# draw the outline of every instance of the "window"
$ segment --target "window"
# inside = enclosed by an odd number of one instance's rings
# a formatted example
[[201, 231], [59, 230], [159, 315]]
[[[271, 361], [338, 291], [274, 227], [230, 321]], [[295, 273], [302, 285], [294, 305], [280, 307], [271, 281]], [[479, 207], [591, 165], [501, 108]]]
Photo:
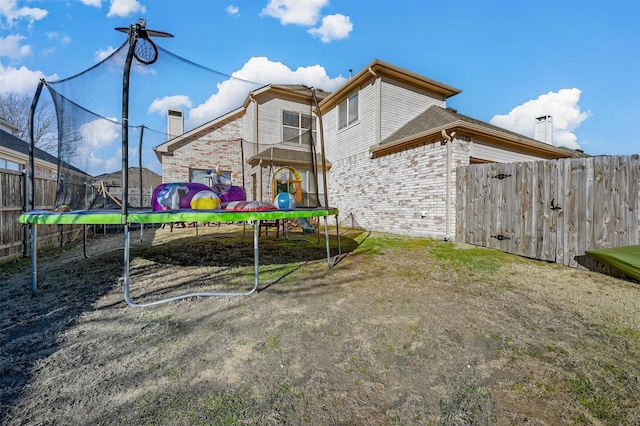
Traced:
[[0, 158], [0, 168], [5, 169], [16, 171], [20, 171], [21, 169], [21, 165], [15, 162], [6, 159]]
[[[217, 183], [216, 178], [216, 170], [193, 169], [189, 169], [189, 176], [190, 182], [195, 182], [204, 184], [208, 186], [212, 186]], [[230, 183], [231, 179], [231, 171], [220, 171], [222, 178], [226, 178]]]
[[298, 144], [311, 144], [311, 137], [315, 141], [317, 138], [316, 122], [315, 117], [307, 114], [287, 111], [283, 111], [283, 141]]
[[338, 130], [342, 129], [352, 124], [358, 120], [358, 92], [350, 96], [338, 105]]

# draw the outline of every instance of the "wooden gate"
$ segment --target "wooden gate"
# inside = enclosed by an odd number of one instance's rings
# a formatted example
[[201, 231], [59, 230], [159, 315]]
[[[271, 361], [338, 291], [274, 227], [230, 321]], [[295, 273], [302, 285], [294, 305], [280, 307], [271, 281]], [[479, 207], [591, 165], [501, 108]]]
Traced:
[[640, 186], [640, 155], [626, 156], [608, 156], [514, 163], [495, 163], [458, 167], [457, 175], [456, 241], [498, 249], [506, 252], [576, 267], [578, 263], [575, 256], [583, 256], [586, 250], [640, 244], [639, 194]]

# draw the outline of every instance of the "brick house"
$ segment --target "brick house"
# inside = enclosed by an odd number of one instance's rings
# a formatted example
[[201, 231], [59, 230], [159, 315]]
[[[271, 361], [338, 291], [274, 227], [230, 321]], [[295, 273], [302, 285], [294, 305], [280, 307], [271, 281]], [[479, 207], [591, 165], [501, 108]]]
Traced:
[[[448, 239], [455, 235], [455, 167], [484, 162], [510, 162], [585, 156], [582, 152], [550, 145], [463, 115], [447, 107], [446, 100], [458, 94], [460, 90], [379, 60], [374, 60], [332, 93], [316, 91], [321, 115], [326, 158], [326, 173], [329, 205], [339, 208], [341, 220], [359, 225], [370, 230]], [[155, 148], [162, 165], [163, 181], [196, 181], [204, 176], [204, 171], [217, 165], [238, 184], [245, 187], [249, 199], [270, 200], [274, 193], [271, 183], [273, 172], [290, 166], [300, 170], [299, 180], [304, 181], [305, 205], [317, 203], [314, 192], [323, 200], [321, 185], [316, 186], [309, 154], [309, 140], [317, 141], [319, 137], [312, 90], [304, 86], [270, 84], [249, 94], [242, 107], [186, 133], [178, 132], [176, 137]], [[320, 160], [317, 154], [318, 182], [322, 182]]]
[[249, 93], [241, 107], [187, 132], [179, 130], [174, 133], [175, 137], [154, 148], [162, 166], [162, 182], [198, 182], [207, 184], [211, 171], [216, 170], [231, 179], [234, 185], [244, 187], [249, 200], [272, 201], [275, 193], [272, 178], [277, 173], [284, 182], [297, 181], [300, 205], [316, 205], [319, 190], [315, 177], [312, 158], [322, 174], [319, 147], [315, 146], [315, 154], [310, 153], [317, 139], [317, 118], [313, 115], [314, 93], [318, 102], [329, 94], [300, 85], [281, 85], [271, 84]]
[[339, 208], [342, 220], [352, 220], [366, 229], [419, 236], [450, 239], [455, 236], [455, 167], [484, 162], [510, 162], [585, 156], [582, 152], [550, 145], [460, 114], [446, 106], [447, 99], [461, 92], [459, 90], [379, 60], [375, 60], [319, 103], [323, 119], [326, 155], [332, 167], [327, 176], [328, 198], [331, 205]]

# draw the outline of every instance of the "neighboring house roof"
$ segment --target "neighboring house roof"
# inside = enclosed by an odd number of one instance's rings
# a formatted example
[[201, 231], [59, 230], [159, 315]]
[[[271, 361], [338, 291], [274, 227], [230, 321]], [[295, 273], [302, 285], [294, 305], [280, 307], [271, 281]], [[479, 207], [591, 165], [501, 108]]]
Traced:
[[[1, 129], [0, 130], [0, 146], [21, 154], [28, 159], [29, 157], [29, 144], [26, 142]], [[34, 146], [34, 159], [40, 160], [51, 164], [52, 168], [57, 168], [58, 158]], [[87, 173], [71, 165], [64, 163], [63, 165], [67, 168], [75, 172], [89, 176]]]
[[[1, 129], [0, 130], [0, 146], [4, 147], [18, 153], [22, 154], [28, 158], [29, 154], [29, 144], [13, 135]], [[34, 158], [36, 158], [50, 163], [54, 166], [57, 166], [58, 159], [54, 156], [36, 147], [34, 148]]]
[[[281, 166], [279, 165], [296, 166], [307, 166], [312, 163], [311, 151], [303, 151], [284, 148], [271, 147], [251, 157], [246, 161], [253, 167], [259, 165], [261, 160], [264, 167], [271, 164]], [[316, 160], [318, 167], [322, 168], [320, 154], [318, 154]], [[331, 165], [328, 161], [325, 161], [327, 170], [330, 170]]]
[[[97, 176], [92, 180], [102, 182], [107, 186], [121, 186], [122, 178], [122, 171], [117, 171], [117, 172], [102, 174]], [[154, 188], [162, 183], [162, 177], [156, 173], [144, 167], [142, 169], [142, 178], [144, 186], [152, 186]], [[140, 168], [138, 167], [130, 167], [128, 170], [129, 180], [129, 188], [139, 188], [140, 186], [139, 178]]]
[[341, 86], [320, 102], [321, 113], [325, 113], [333, 108], [347, 96], [369, 80], [379, 76], [383, 77], [387, 77], [397, 82], [406, 84], [442, 96], [443, 100], [462, 92], [461, 90], [388, 63], [377, 59], [365, 67]]
[[18, 131], [18, 127], [6, 120], [1, 117], [0, 118], [0, 130], [4, 130], [11, 133], [15, 135]]
[[374, 158], [442, 139], [441, 133], [443, 129], [449, 133], [455, 131], [458, 136], [470, 136], [479, 137], [505, 148], [532, 153], [547, 158], [588, 157], [583, 152], [563, 147], [556, 147], [505, 129], [458, 113], [454, 110], [436, 106], [432, 106], [425, 111], [407, 123], [378, 145], [372, 146], [370, 150]]

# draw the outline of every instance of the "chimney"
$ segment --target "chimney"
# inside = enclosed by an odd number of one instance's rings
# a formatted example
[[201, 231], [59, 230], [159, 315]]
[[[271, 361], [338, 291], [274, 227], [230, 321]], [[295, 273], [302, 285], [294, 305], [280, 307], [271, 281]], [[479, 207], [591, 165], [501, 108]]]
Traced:
[[167, 113], [167, 129], [168, 139], [172, 139], [183, 134], [184, 132], [184, 127], [183, 112], [180, 110], [169, 109]]
[[534, 128], [534, 139], [547, 144], [552, 145], [553, 139], [553, 127], [552, 116], [548, 115], [544, 115], [535, 119]]

